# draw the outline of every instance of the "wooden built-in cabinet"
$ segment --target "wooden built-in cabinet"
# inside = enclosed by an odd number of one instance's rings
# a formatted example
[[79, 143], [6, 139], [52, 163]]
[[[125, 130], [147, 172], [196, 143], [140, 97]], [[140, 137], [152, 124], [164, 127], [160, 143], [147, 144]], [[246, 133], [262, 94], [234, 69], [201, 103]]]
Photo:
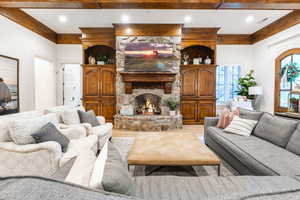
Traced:
[[181, 68], [181, 112], [183, 116], [183, 120], [184, 124], [203, 124], [205, 117], [210, 117], [215, 116], [216, 103], [215, 88], [215, 81], [216, 65], [202, 65], [182, 65]]
[[84, 88], [83, 93], [83, 97], [84, 105], [87, 110], [94, 110], [96, 115], [100, 115], [105, 117], [106, 121], [112, 122], [115, 114], [116, 97], [115, 94], [116, 70], [115, 65], [111, 64], [105, 65], [83, 65], [83, 86]]

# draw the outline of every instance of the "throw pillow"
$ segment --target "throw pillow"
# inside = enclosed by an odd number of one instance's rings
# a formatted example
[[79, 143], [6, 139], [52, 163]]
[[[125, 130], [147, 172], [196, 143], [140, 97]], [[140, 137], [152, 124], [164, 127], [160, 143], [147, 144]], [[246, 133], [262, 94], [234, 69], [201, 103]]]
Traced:
[[9, 133], [9, 125], [10, 125], [9, 121], [3, 120], [1, 121], [0, 122], [0, 142], [7, 142], [12, 141], [12, 140]]
[[45, 125], [50, 122], [58, 126], [58, 121], [56, 115], [57, 114], [52, 113], [51, 114], [47, 114], [36, 118], [29, 119], [15, 120], [10, 123], [10, 128], [9, 126], [10, 131], [10, 135], [15, 144], [22, 145], [35, 143], [35, 141], [31, 135], [40, 129]]
[[64, 111], [63, 111], [61, 115], [62, 121], [63, 119], [64, 124], [71, 125], [76, 124], [80, 124], [80, 119], [77, 111], [79, 110], [75, 109], [69, 109]]
[[60, 132], [56, 127], [55, 125], [50, 122], [49, 122], [39, 130], [31, 135], [34, 139], [36, 143], [40, 143], [49, 141], [53, 141], [57, 142], [61, 145], [62, 151], [62, 152], [66, 152], [68, 145], [70, 141], [67, 137], [60, 133]]
[[229, 112], [231, 111], [227, 108], [224, 108], [220, 116], [220, 118], [218, 122], [217, 127], [220, 128], [224, 129], [225, 128], [230, 124], [233, 119], [234, 116], [239, 116], [240, 110], [239, 108], [238, 108], [232, 112]]
[[300, 125], [299, 123], [296, 129], [293, 133], [286, 147], [286, 149], [300, 156]]
[[89, 184], [92, 172], [95, 164], [96, 158], [96, 156], [94, 152], [90, 150], [86, 150], [82, 152], [77, 156], [77, 157], [65, 180], [67, 182], [68, 182], [80, 185], [87, 187], [89, 186]]
[[292, 134], [295, 130], [297, 126], [298, 122], [299, 121], [287, 119], [271, 115], [272, 114], [266, 113], [260, 118], [260, 119], [254, 131], [254, 135], [261, 138], [266, 140], [276, 145], [283, 147], [285, 147], [289, 141]]
[[95, 167], [94, 167], [91, 179], [90, 186], [95, 189], [104, 189], [105, 191], [129, 195], [134, 195], [134, 185], [126, 166], [125, 165], [117, 148], [111, 143], [107, 141], [100, 153], [95, 163]]
[[78, 110], [78, 112], [81, 124], [82, 123], [88, 123], [92, 125], [93, 127], [98, 126], [100, 125], [99, 121], [98, 121], [96, 116], [93, 110], [88, 110], [90, 111], [85, 112]]
[[235, 116], [232, 121], [227, 128], [224, 129], [225, 132], [231, 133], [244, 136], [250, 136], [254, 128], [257, 123], [258, 122], [254, 120], [244, 119], [243, 119], [237, 116]]

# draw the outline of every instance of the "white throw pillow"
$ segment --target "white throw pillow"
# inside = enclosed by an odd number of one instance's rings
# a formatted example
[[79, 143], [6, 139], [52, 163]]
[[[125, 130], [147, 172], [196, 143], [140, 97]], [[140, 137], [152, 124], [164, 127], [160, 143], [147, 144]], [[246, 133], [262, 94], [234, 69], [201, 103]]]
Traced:
[[257, 123], [258, 122], [254, 120], [244, 119], [243, 119], [235, 115], [232, 121], [224, 130], [226, 132], [235, 134], [245, 136], [250, 136], [254, 128]]
[[80, 185], [87, 187], [89, 186], [90, 179], [94, 166], [96, 158], [96, 156], [94, 152], [90, 150], [86, 150], [86, 151], [81, 152], [77, 157], [74, 163], [65, 180], [67, 182], [68, 182]]
[[60, 127], [59, 131], [70, 140], [78, 139], [86, 137], [86, 131], [85, 127], [78, 125], [74, 125], [67, 128], [65, 128], [61, 129]]
[[15, 120], [11, 122], [9, 127], [10, 131], [10, 135], [15, 144], [22, 145], [35, 143], [34, 139], [31, 135], [40, 129], [45, 125], [50, 122], [54, 124], [56, 126], [58, 126], [58, 121], [56, 115], [57, 114], [51, 113], [53, 114], [49, 114], [38, 117], [38, 118]]
[[57, 116], [57, 120], [58, 118], [59, 123], [63, 123], [61, 115], [62, 115], [62, 113], [66, 110], [72, 109], [72, 106], [68, 105], [62, 105], [64, 106], [59, 106], [48, 108], [44, 110], [44, 114], [55, 113]]
[[64, 123], [65, 124], [69, 125], [76, 124], [80, 124], [80, 120], [77, 109], [69, 109], [64, 111], [63, 111], [61, 115], [62, 120]]
[[102, 177], [103, 179], [104, 170], [108, 154], [108, 140], [107, 140], [104, 146], [101, 150], [99, 155], [95, 162], [94, 168], [90, 179], [90, 184], [88, 185], [92, 188], [97, 189], [103, 189], [102, 184]]

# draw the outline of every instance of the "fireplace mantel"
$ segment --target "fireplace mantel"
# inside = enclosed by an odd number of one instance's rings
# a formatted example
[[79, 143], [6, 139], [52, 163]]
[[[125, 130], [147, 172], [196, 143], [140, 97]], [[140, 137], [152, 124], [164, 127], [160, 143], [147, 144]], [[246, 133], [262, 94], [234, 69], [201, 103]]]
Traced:
[[160, 88], [164, 89], [164, 92], [168, 94], [171, 93], [172, 89], [172, 84], [175, 79], [176, 73], [168, 72], [120, 72], [121, 75], [125, 84], [125, 93], [128, 94], [132, 94], [133, 87], [134, 88], [138, 88], [139, 86], [153, 88], [153, 86], [155, 87], [159, 86]]

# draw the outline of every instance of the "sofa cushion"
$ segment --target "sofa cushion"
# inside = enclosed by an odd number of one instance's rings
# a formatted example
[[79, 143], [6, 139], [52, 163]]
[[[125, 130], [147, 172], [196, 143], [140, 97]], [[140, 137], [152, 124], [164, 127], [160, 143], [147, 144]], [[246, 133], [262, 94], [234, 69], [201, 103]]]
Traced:
[[49, 122], [39, 130], [32, 134], [31, 135], [34, 139], [36, 143], [40, 143], [49, 141], [53, 141], [57, 142], [61, 145], [62, 151], [62, 152], [66, 152], [70, 140], [65, 136], [57, 129], [55, 125], [50, 122]]
[[244, 109], [240, 109], [240, 113], [239, 117], [243, 118], [244, 119], [248, 119], [258, 121], [262, 115], [263, 113], [264, 112], [252, 111]]
[[128, 171], [117, 148], [111, 143], [108, 140], [101, 151], [104, 151], [105, 153], [99, 155], [96, 162], [95, 161], [95, 166], [91, 178], [90, 187], [97, 189], [104, 189], [105, 191], [129, 195], [134, 195], [134, 186], [132, 180]]
[[249, 137], [245, 137], [237, 135], [225, 133], [223, 130], [215, 127], [209, 127], [207, 130], [207, 136], [223, 147], [242, 163], [252, 170], [255, 174], [264, 175], [288, 175], [292, 176], [296, 175], [300, 175], [300, 157], [295, 154], [290, 152], [285, 149], [266, 141], [252, 135]]
[[243, 119], [237, 116], [235, 116], [232, 121], [229, 125], [229, 126], [224, 129], [225, 132], [231, 133], [244, 136], [250, 136], [252, 132], [252, 131], [257, 123], [257, 121], [248, 119]]
[[254, 131], [254, 135], [261, 138], [273, 143], [279, 146], [284, 147], [286, 146], [288, 142], [298, 123], [297, 121], [293, 120], [286, 119], [271, 115], [272, 114], [266, 113], [261, 117]]
[[13, 140], [15, 143], [20, 145], [29, 144], [35, 143], [34, 137], [30, 136], [40, 129], [45, 125], [50, 122], [58, 126], [58, 122], [55, 114], [51, 113], [53, 114], [49, 114], [38, 117], [38, 118], [15, 120], [10, 123], [10, 135]]
[[90, 150], [87, 150], [80, 153], [75, 160], [75, 161], [65, 180], [67, 182], [68, 182], [80, 185], [87, 187], [89, 186], [89, 184], [92, 172], [95, 164], [96, 158], [96, 156], [94, 152]]
[[93, 127], [98, 126], [100, 125], [99, 121], [98, 121], [96, 116], [93, 110], [88, 110], [90, 111], [85, 112], [78, 110], [78, 112], [81, 124], [82, 123], [88, 123], [92, 125]]
[[70, 160], [76, 157], [82, 152], [87, 150], [91, 150], [96, 154], [98, 150], [98, 137], [95, 135], [90, 135], [90, 136], [78, 139], [72, 140], [70, 140], [70, 142], [68, 146], [67, 151], [64, 153], [63, 154], [59, 164], [60, 164], [60, 167], [67, 163]]
[[10, 125], [9, 121], [5, 120], [0, 120], [0, 142], [8, 142], [12, 141], [12, 140], [9, 133], [9, 125]]
[[300, 123], [299, 123], [296, 129], [293, 133], [286, 147], [286, 149], [300, 156]]
[[64, 123], [65, 124], [69, 125], [76, 124], [80, 124], [80, 119], [77, 111], [79, 110], [75, 109], [68, 109], [64, 111], [63, 111], [61, 115], [62, 120]]
[[44, 112], [45, 114], [54, 113], [55, 113], [59, 122], [59, 123], [63, 123], [62, 116], [61, 118], [62, 113], [66, 110], [68, 110], [72, 109], [72, 106], [68, 105], [64, 105], [62, 106], [58, 106], [45, 109]]

